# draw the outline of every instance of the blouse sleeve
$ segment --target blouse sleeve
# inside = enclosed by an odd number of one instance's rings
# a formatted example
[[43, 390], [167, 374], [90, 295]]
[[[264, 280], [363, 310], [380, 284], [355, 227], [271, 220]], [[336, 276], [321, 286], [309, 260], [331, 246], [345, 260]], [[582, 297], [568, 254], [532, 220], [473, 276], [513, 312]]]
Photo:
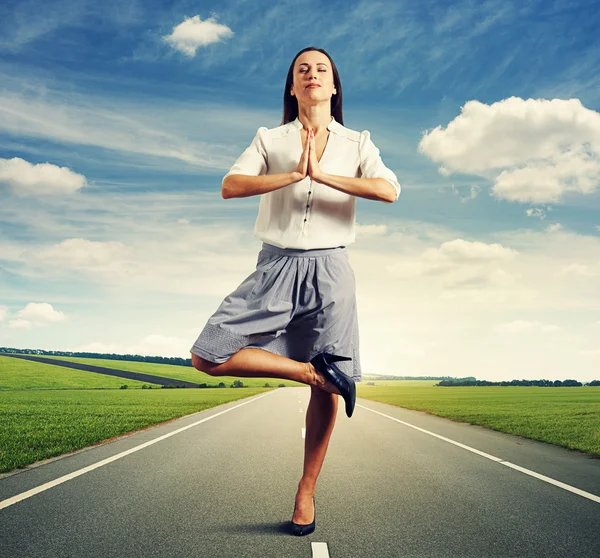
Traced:
[[251, 143], [246, 149], [238, 158], [228, 172], [223, 178], [223, 182], [227, 176], [235, 174], [241, 174], [257, 176], [266, 174], [268, 167], [268, 162], [265, 131], [267, 131], [267, 127], [259, 127], [255, 136]]
[[374, 144], [370, 137], [370, 131], [364, 130], [361, 134], [359, 142], [361, 177], [368, 178], [383, 178], [389, 181], [396, 190], [396, 201], [400, 195], [401, 187], [396, 176], [383, 162], [380, 156], [380, 150]]

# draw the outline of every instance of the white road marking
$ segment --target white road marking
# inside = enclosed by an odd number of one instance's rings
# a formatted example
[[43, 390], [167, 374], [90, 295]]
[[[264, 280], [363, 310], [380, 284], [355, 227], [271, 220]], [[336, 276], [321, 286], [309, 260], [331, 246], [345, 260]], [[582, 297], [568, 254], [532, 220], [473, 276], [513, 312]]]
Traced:
[[305, 438], [305, 430], [307, 430], [303, 427], [302, 429], [301, 427], [302, 437], [303, 438]]
[[395, 421], [445, 441], [477, 454], [481, 456], [529, 475], [586, 498], [600, 504], [600, 496], [584, 491], [572, 486], [535, 472], [476, 449], [453, 440], [403, 421], [367, 407], [357, 404], [357, 406]]
[[311, 542], [312, 558], [329, 558], [329, 554], [328, 550], [327, 543], [323, 542]]
[[275, 393], [275, 389], [266, 393], [205, 418], [137, 446], [105, 459], [101, 461], [48, 482], [33, 488], [27, 491], [4, 500], [0, 501], [0, 510], [65, 482], [69, 480], [112, 462], [160, 441], [174, 435], [233, 410], [273, 393]]
[[574, 487], [551, 478], [527, 469], [507, 461], [503, 461], [502, 464], [519, 471], [544, 481], [569, 491], [589, 499], [598, 503], [600, 503], [600, 497]]

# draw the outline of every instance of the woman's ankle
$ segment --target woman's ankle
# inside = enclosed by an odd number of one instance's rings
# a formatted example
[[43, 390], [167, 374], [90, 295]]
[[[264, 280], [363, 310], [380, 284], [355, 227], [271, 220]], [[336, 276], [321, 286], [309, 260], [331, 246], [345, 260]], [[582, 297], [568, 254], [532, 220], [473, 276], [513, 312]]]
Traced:
[[298, 488], [297, 493], [307, 493], [314, 497], [316, 489], [316, 482], [315, 482], [302, 478], [298, 484]]

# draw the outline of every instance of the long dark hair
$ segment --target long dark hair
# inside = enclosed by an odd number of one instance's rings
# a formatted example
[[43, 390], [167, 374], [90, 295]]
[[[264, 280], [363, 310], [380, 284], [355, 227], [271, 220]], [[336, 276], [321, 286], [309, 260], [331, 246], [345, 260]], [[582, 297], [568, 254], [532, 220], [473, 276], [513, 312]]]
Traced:
[[298, 116], [298, 105], [297, 98], [291, 95], [290, 90], [293, 84], [293, 72], [295, 63], [298, 57], [303, 53], [307, 51], [318, 51], [326, 55], [330, 61], [333, 73], [334, 85], [336, 89], [336, 94], [331, 96], [331, 113], [337, 122], [343, 125], [342, 102], [342, 87], [337, 68], [330, 55], [323, 49], [312, 46], [309, 46], [298, 52], [294, 58], [289, 68], [284, 90], [283, 103], [283, 116], [281, 126], [295, 120]]

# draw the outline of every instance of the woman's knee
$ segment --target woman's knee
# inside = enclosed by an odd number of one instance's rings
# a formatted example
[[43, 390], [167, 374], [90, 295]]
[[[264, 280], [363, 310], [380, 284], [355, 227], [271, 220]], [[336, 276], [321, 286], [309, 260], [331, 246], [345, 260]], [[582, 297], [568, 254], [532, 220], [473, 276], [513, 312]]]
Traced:
[[199, 371], [206, 373], [210, 375], [216, 376], [220, 375], [217, 369], [221, 365], [216, 363], [209, 361], [193, 353], [192, 354], [192, 366]]

